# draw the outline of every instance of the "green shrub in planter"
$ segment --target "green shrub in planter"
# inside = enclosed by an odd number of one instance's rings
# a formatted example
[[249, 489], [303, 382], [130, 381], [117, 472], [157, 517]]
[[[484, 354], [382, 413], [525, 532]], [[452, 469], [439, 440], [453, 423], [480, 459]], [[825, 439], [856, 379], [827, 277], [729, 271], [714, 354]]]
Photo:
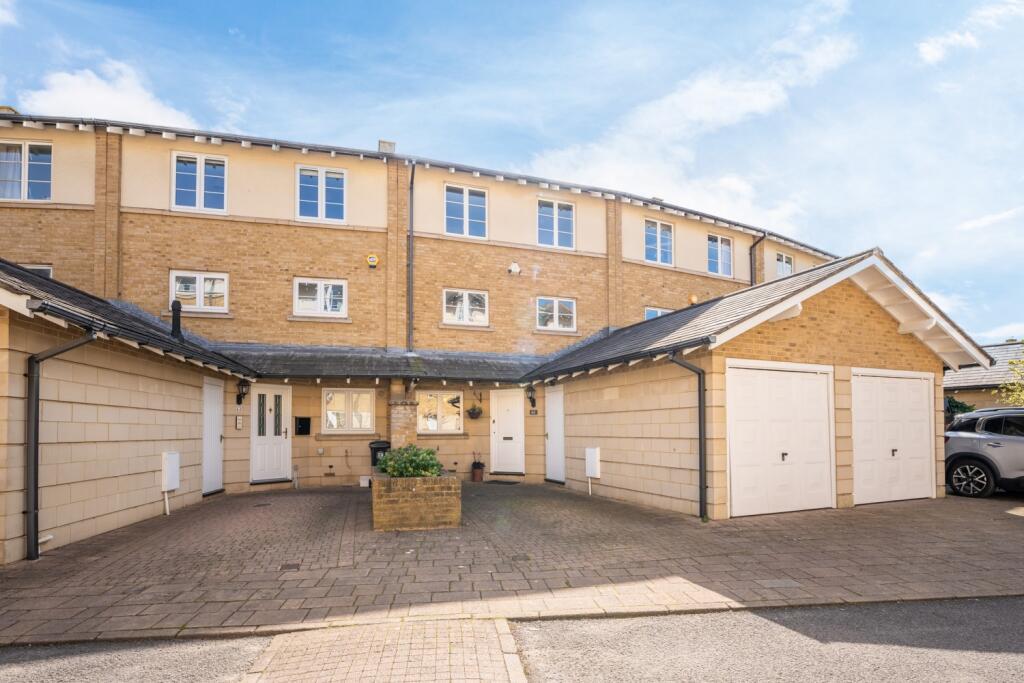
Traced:
[[399, 448], [391, 450], [379, 458], [378, 465], [380, 470], [392, 477], [433, 477], [440, 476], [443, 471], [443, 467], [437, 457], [436, 451], [432, 449], [419, 447], [414, 444], [410, 444]]

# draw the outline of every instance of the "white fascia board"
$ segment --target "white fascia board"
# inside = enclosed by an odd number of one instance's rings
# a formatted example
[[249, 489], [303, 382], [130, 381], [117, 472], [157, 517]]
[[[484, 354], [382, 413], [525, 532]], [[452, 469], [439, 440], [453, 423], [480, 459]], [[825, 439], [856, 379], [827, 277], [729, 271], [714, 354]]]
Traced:
[[35, 314], [28, 308], [27, 304], [30, 299], [29, 295], [10, 291], [5, 289], [0, 289], [0, 305], [30, 318]]
[[814, 285], [792, 295], [780, 301], [757, 314], [717, 334], [714, 342], [708, 345], [709, 350], [719, 347], [734, 338], [772, 319], [781, 313], [801, 302], [870, 267], [882, 264], [876, 255], [872, 255], [859, 262], [845, 268]]

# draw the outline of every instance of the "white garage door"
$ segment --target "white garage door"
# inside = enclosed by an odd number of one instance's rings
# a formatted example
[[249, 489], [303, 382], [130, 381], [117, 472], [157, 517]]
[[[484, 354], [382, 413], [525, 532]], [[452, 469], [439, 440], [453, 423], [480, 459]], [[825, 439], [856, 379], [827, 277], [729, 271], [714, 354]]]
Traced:
[[726, 385], [730, 506], [731, 516], [751, 515], [830, 507], [834, 504], [831, 449], [832, 437], [829, 385], [831, 375], [821, 372], [789, 371], [728, 367]]
[[928, 497], [933, 495], [934, 456], [933, 413], [933, 378], [879, 376], [875, 374], [855, 374], [852, 379], [854, 504], [859, 504]]

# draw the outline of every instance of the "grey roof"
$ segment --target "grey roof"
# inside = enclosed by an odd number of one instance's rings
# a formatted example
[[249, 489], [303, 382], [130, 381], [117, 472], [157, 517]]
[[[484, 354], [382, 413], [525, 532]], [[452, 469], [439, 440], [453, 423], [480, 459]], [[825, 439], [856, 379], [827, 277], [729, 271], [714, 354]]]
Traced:
[[392, 159], [402, 163], [426, 164], [470, 174], [565, 189], [571, 189], [605, 197], [627, 200], [631, 203], [674, 212], [687, 217], [742, 231], [765, 235], [775, 241], [830, 259], [837, 258], [834, 254], [770, 230], [667, 202], [659, 198], [643, 196], [617, 190], [519, 173], [501, 171], [480, 167], [412, 156], [351, 148], [249, 136], [236, 133], [217, 132], [102, 119], [0, 113], [0, 121], [97, 126], [120, 129], [127, 133], [158, 134], [168, 133], [176, 136], [197, 137], [224, 142], [245, 143], [257, 146], [285, 148], [388, 160]]
[[358, 347], [281, 345], [253, 343], [212, 343], [217, 350], [254, 368], [261, 376], [301, 378], [320, 377], [396, 377], [515, 382], [545, 359], [539, 356], [428, 350], [419, 349], [411, 353], [402, 350]]
[[31, 309], [55, 317], [83, 328], [122, 338], [177, 354], [248, 376], [256, 375], [252, 369], [213, 350], [202, 338], [190, 335], [177, 338], [171, 334], [169, 324], [129, 304], [105, 300], [55, 280], [40, 275], [0, 258], [0, 287], [12, 292], [28, 295], [32, 301]]
[[646, 321], [606, 333], [604, 338], [559, 354], [554, 359], [530, 372], [524, 379], [529, 380], [545, 378], [557, 375], [704, 345], [712, 341], [715, 335], [751, 317], [788, 297], [816, 284], [873, 254], [876, 250], [869, 250], [810, 269], [788, 277], [748, 288]]
[[996, 387], [1015, 379], [1008, 362], [1012, 360], [1024, 360], [1024, 342], [1009, 342], [993, 345], [987, 345], [982, 347], [995, 361], [989, 369], [980, 366], [964, 368], [957, 372], [947, 372], [944, 377], [944, 389], [990, 388]]

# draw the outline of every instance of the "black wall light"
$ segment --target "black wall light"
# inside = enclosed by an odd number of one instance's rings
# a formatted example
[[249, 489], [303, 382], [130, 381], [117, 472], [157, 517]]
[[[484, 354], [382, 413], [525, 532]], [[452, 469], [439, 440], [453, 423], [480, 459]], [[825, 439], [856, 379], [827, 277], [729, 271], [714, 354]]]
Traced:
[[529, 401], [532, 409], [536, 407], [536, 392], [534, 387], [531, 385], [526, 388], [526, 396]]
[[237, 382], [236, 405], [242, 405], [244, 398], [249, 392], [251, 386], [249, 381], [243, 378]]

